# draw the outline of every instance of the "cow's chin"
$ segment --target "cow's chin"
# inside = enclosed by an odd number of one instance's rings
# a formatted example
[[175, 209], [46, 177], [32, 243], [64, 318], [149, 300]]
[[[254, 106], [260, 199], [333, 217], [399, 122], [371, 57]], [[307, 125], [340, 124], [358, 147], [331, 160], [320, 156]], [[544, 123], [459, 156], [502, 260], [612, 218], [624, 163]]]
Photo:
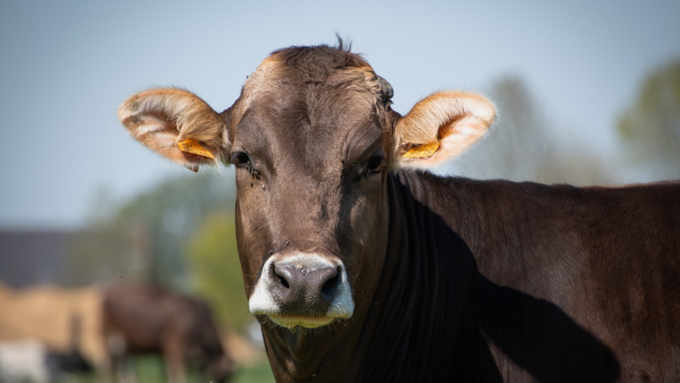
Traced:
[[269, 315], [268, 317], [275, 323], [279, 325], [290, 329], [294, 329], [298, 327], [307, 328], [311, 329], [316, 328], [327, 325], [334, 321], [336, 318], [325, 316], [321, 317], [311, 316], [287, 316]]

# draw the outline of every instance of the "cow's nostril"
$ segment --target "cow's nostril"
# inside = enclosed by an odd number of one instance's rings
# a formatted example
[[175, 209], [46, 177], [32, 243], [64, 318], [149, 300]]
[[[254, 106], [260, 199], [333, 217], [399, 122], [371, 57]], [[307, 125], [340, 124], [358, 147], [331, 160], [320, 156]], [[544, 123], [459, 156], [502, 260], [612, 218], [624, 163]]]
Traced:
[[287, 280], [282, 276], [277, 274], [278, 279], [279, 278], [281, 285], [288, 289], [290, 286]]
[[322, 294], [328, 299], [332, 299], [333, 294], [337, 287], [340, 282], [340, 276], [339, 274], [329, 279], [323, 284], [322, 289]]
[[279, 279], [280, 283], [280, 285], [288, 289], [290, 288], [290, 283], [292, 282], [291, 278], [293, 277], [288, 269], [277, 266], [273, 268], [273, 273], [275, 277]]

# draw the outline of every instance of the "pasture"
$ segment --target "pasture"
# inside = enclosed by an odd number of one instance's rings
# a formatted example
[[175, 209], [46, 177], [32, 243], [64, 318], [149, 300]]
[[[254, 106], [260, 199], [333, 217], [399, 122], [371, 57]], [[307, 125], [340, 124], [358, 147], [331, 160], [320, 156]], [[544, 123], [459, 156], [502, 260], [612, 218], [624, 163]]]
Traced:
[[[147, 383], [166, 383], [162, 360], [157, 356], [145, 356], [141, 357], [135, 357], [132, 364], [137, 381]], [[252, 364], [242, 367], [237, 370], [229, 381], [229, 383], [274, 383], [274, 378], [266, 358], [262, 357]], [[97, 383], [99, 382], [96, 374], [78, 374], [69, 376], [63, 383]], [[193, 371], [188, 374], [186, 383], [205, 383], [206, 381], [203, 375]]]
[[[25, 289], [14, 289], [4, 285], [0, 286], [0, 342], [15, 342], [28, 339], [39, 342], [52, 352], [68, 352], [73, 346], [88, 361], [94, 365], [96, 371], [89, 373], [68, 373], [53, 377], [52, 381], [68, 383], [80, 383], [99, 382], [106, 378], [106, 343], [101, 330], [102, 313], [100, 309], [103, 297], [104, 286], [92, 286], [83, 288], [71, 289], [53, 286], [42, 286]], [[234, 333], [223, 332], [222, 344], [234, 361], [236, 369], [229, 382], [273, 382], [273, 376], [268, 363], [262, 352], [244, 337]], [[167, 382], [163, 361], [159, 354], [154, 355], [133, 355], [130, 359], [131, 369], [138, 382]], [[187, 371], [187, 383], [207, 381], [206, 375], [194, 369]], [[77, 316], [79, 323], [77, 333], [73, 334], [72, 323]]]

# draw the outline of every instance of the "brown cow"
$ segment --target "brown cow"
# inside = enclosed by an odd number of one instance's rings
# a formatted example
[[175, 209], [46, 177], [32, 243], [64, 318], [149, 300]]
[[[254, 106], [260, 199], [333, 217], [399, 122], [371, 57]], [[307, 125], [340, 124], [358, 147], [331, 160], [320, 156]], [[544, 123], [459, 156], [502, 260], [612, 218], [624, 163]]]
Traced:
[[483, 135], [496, 116], [493, 105], [480, 95], [458, 92], [439, 92], [421, 100], [403, 117], [390, 108], [391, 87], [361, 57], [338, 47], [291, 47], [272, 53], [248, 79], [237, 102], [220, 114], [196, 96], [180, 89], [152, 89], [129, 98], [119, 109], [119, 118], [135, 138], [164, 156], [191, 169], [218, 161], [236, 166], [236, 216], [238, 247], [251, 311], [261, 323], [270, 362], [278, 382], [419, 382], [446, 381], [597, 382], [680, 381], [680, 184], [672, 183], [614, 188], [587, 188], [438, 177], [423, 170], [460, 154]]
[[128, 378], [130, 371], [127, 365], [127, 355], [146, 353], [162, 353], [165, 361], [167, 377], [170, 382], [185, 382], [185, 364], [207, 371], [213, 381], [225, 382], [233, 368], [231, 360], [224, 350], [217, 330], [214, 324], [207, 304], [200, 300], [175, 293], [154, 285], [126, 285], [120, 284], [111, 286], [105, 290], [102, 306], [102, 328], [107, 345], [111, 367], [122, 378]]

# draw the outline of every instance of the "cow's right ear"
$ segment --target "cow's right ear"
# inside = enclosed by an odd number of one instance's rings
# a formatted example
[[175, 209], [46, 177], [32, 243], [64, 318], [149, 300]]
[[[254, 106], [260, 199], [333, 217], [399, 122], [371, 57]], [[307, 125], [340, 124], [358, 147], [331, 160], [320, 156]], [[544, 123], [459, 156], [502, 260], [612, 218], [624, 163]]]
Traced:
[[218, 160], [228, 163], [227, 155], [230, 145], [226, 128], [227, 124], [226, 117], [213, 110], [207, 103], [191, 92], [175, 88], [149, 90], [139, 93], [127, 99], [118, 109], [118, 117], [133, 137], [155, 152], [194, 171], [198, 171], [199, 164], [216, 165]]

